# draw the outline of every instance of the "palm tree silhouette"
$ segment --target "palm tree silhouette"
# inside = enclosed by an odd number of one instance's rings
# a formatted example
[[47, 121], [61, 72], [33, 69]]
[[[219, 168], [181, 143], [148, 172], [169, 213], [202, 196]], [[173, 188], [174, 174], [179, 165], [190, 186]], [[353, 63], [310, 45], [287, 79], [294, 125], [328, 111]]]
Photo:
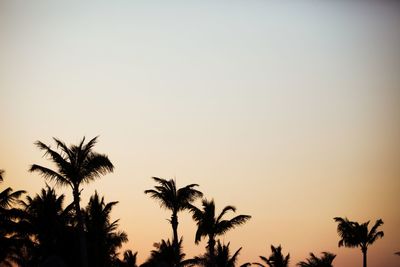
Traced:
[[233, 206], [228, 206], [224, 207], [220, 214], [216, 218], [215, 209], [215, 205], [214, 200], [208, 201], [205, 199], [203, 199], [202, 204], [202, 210], [192, 205], [190, 209], [193, 218], [197, 224], [197, 229], [195, 237], [195, 243], [198, 244], [200, 240], [204, 237], [208, 237], [208, 252], [211, 262], [211, 266], [213, 266], [215, 259], [215, 238], [238, 226], [243, 224], [248, 221], [252, 217], [249, 215], [239, 215], [229, 220], [222, 219], [225, 214], [230, 211], [235, 212], [236, 208]]
[[182, 250], [182, 238], [178, 243], [178, 247], [171, 243], [169, 239], [166, 242], [163, 238], [160, 243], [155, 243], [154, 245], [155, 249], [151, 251], [151, 255], [147, 261], [140, 266], [143, 267], [174, 267], [191, 265], [192, 260], [184, 261], [185, 255]]
[[242, 248], [241, 246], [231, 257], [229, 246], [230, 246], [230, 242], [227, 243], [229, 244], [221, 244], [220, 240], [218, 240], [215, 258], [215, 262], [218, 267], [235, 267], [240, 252]]
[[[6, 211], [4, 210], [9, 209], [13, 206], [12, 205], [17, 203], [19, 198], [22, 194], [26, 193], [27, 192], [23, 190], [13, 191], [13, 189], [9, 187], [0, 192], [0, 207], [1, 211]], [[5, 172], [5, 171], [0, 169], [0, 182], [3, 182], [3, 176]]]
[[336, 217], [334, 219], [338, 224], [337, 230], [339, 235], [341, 239], [338, 244], [339, 247], [343, 246], [352, 248], [355, 247], [360, 247], [363, 255], [363, 266], [366, 267], [367, 265], [367, 252], [369, 245], [371, 245], [378, 239], [384, 236], [384, 231], [377, 231], [378, 229], [383, 223], [382, 219], [377, 220], [371, 230], [368, 229], [369, 221], [361, 224], [357, 222], [350, 221], [346, 218]]
[[[271, 247], [272, 254], [267, 258], [263, 256], [259, 256], [261, 260], [265, 262], [268, 266], [273, 267], [287, 267], [289, 264], [290, 256], [289, 252], [285, 257], [282, 253], [282, 248], [280, 244], [278, 247], [274, 247], [272, 244]], [[264, 267], [266, 265], [264, 265], [260, 263], [256, 262], [257, 263], [253, 263], [253, 264]]]
[[168, 180], [161, 178], [155, 177], [151, 177], [158, 185], [153, 188], [155, 189], [144, 190], [145, 194], [149, 194], [151, 198], [153, 198], [159, 201], [161, 207], [163, 207], [172, 211], [171, 219], [170, 222], [172, 226], [173, 234], [173, 244], [177, 249], [179, 245], [178, 240], [178, 212], [189, 209], [192, 202], [203, 195], [202, 193], [194, 188], [198, 186], [197, 184], [191, 184], [181, 188], [177, 189], [176, 183], [173, 179]]
[[132, 250], [126, 250], [123, 255], [123, 260], [121, 261], [120, 262], [118, 266], [121, 267], [136, 267], [138, 266], [136, 262], [137, 260], [137, 256], [138, 252], [133, 253]]
[[40, 149], [45, 151], [45, 155], [56, 165], [57, 171], [39, 165], [33, 164], [30, 169], [31, 172], [37, 172], [45, 178], [55, 182], [56, 185], [71, 187], [73, 194], [73, 201], [77, 218], [80, 244], [81, 264], [82, 267], [88, 267], [87, 248], [85, 239], [83, 218], [80, 206], [80, 201], [81, 185], [92, 181], [109, 172], [113, 171], [114, 167], [113, 165], [106, 155], [100, 154], [93, 151], [93, 147], [97, 142], [97, 136], [85, 144], [85, 136], [79, 145], [72, 145], [68, 147], [65, 143], [55, 138], [53, 138], [60, 152], [55, 151], [45, 144], [39, 141], [35, 142], [36, 146]]
[[[238, 259], [239, 254], [242, 248], [239, 248], [232, 256], [229, 247], [231, 243], [225, 244], [221, 244], [220, 240], [218, 240], [216, 249], [215, 254], [214, 266], [219, 267], [235, 267]], [[204, 256], [196, 257], [192, 260], [194, 266], [205, 266], [203, 267], [213, 266], [212, 263], [212, 259], [210, 259], [210, 256], [207, 252]], [[247, 263], [240, 265], [240, 267], [246, 267], [251, 265], [250, 263]]]
[[[21, 239], [18, 233], [19, 224], [16, 220], [20, 218], [21, 214], [20, 210], [14, 207], [14, 204], [18, 204], [20, 196], [26, 192], [22, 190], [14, 191], [9, 187], [0, 192], [0, 263], [2, 263], [6, 266], [13, 266], [11, 262], [17, 262], [19, 254], [21, 245]], [[4, 175], [5, 171], [0, 169], [0, 182], [3, 182]]]
[[336, 255], [328, 252], [322, 252], [323, 255], [320, 258], [316, 256], [312, 253], [310, 253], [310, 257], [304, 261], [299, 262], [297, 265], [300, 267], [331, 267], [333, 266], [332, 263]]
[[69, 233], [67, 231], [68, 226], [72, 224], [72, 216], [73, 204], [68, 205], [65, 209], [63, 207], [64, 195], [57, 196], [53, 188], [47, 186], [33, 198], [27, 196], [25, 201], [21, 201], [24, 208], [23, 220], [19, 222], [27, 233], [33, 237], [30, 239], [34, 241], [34, 246], [27, 246], [32, 248], [30, 261], [32, 261], [31, 265], [39, 264], [44, 262], [48, 259], [55, 256], [63, 256], [67, 253], [64, 249], [65, 240], [64, 236]]
[[117, 253], [117, 249], [121, 247], [123, 243], [129, 241], [125, 232], [117, 231], [119, 220], [110, 221], [110, 214], [112, 209], [118, 202], [113, 202], [105, 203], [103, 196], [101, 199], [96, 191], [95, 194], [91, 197], [87, 206], [84, 212], [87, 233], [89, 258], [89, 266], [100, 267], [112, 266], [113, 262], [118, 262]]

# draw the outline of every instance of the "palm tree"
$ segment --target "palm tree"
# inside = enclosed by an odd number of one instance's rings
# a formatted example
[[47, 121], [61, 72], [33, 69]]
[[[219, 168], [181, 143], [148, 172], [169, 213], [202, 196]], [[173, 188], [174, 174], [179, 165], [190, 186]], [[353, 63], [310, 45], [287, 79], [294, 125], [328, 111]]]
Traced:
[[[239, 254], [242, 248], [240, 248], [232, 255], [231, 256], [229, 245], [230, 247], [230, 242], [226, 245], [221, 243], [218, 239], [215, 253], [214, 266], [219, 267], [235, 267], [238, 259]], [[204, 267], [212, 266], [212, 259], [210, 259], [210, 256], [207, 252], [204, 256], [196, 257], [192, 260], [194, 266], [206, 266]], [[241, 267], [246, 267], [251, 265], [250, 263], [246, 263], [241, 265]]]
[[321, 258], [319, 258], [312, 253], [310, 253], [310, 257], [304, 261], [299, 262], [297, 265], [300, 267], [333, 267], [332, 263], [336, 255], [328, 252], [322, 252], [322, 254], [323, 254]]
[[[22, 212], [19, 209], [14, 207], [15, 204], [18, 204], [20, 196], [26, 192], [22, 190], [14, 191], [9, 187], [0, 192], [0, 262], [7, 266], [13, 266], [11, 262], [16, 262], [19, 252], [21, 245], [21, 239], [18, 233], [18, 221]], [[0, 182], [2, 182], [4, 177], [4, 170], [0, 170]]]
[[192, 263], [192, 260], [185, 261], [184, 259], [185, 255], [182, 251], [182, 238], [178, 243], [178, 248], [176, 248], [174, 244], [171, 243], [169, 239], [167, 241], [163, 240], [159, 243], [155, 243], [154, 246], [156, 249], [151, 251], [151, 254], [149, 258], [145, 263], [140, 266], [143, 267], [177, 267], [189, 265]]
[[121, 267], [137, 267], [138, 265], [136, 264], [137, 258], [137, 256], [138, 252], [133, 253], [131, 250], [126, 250], [123, 255], [123, 259], [119, 265]]
[[[260, 256], [261, 260], [265, 262], [268, 266], [273, 267], [287, 267], [289, 264], [290, 256], [289, 252], [285, 257], [282, 253], [282, 248], [280, 244], [278, 247], [273, 247], [275, 246], [271, 245], [271, 249], [272, 253], [269, 257], [270, 258], [263, 257], [265, 256]], [[253, 263], [253, 264], [264, 267], [265, 265], [255, 262], [257, 263]]]
[[81, 262], [82, 267], [88, 267], [87, 251], [84, 230], [84, 224], [80, 204], [81, 185], [92, 181], [109, 172], [113, 172], [114, 166], [106, 155], [100, 154], [93, 151], [93, 147], [97, 142], [97, 136], [85, 144], [85, 136], [79, 145], [70, 145], [69, 147], [63, 142], [58, 139], [53, 138], [60, 152], [53, 150], [49, 146], [39, 141], [35, 143], [38, 148], [44, 151], [46, 156], [56, 165], [56, 171], [46, 167], [34, 164], [30, 168], [30, 172], [37, 172], [47, 179], [55, 182], [56, 185], [71, 187], [73, 194], [73, 201], [78, 224], [80, 246]]
[[72, 223], [72, 214], [73, 204], [68, 205], [65, 209], [63, 207], [64, 195], [57, 196], [53, 188], [47, 187], [42, 189], [40, 194], [37, 194], [33, 199], [29, 196], [26, 197], [26, 201], [21, 201], [24, 208], [24, 213], [22, 221], [20, 223], [26, 234], [33, 236], [32, 240], [34, 241], [31, 254], [33, 258], [31, 260], [42, 263], [52, 257], [57, 256], [65, 259], [74, 252], [66, 252], [64, 245], [66, 242], [65, 236], [69, 234], [67, 229]]
[[[2, 210], [9, 209], [13, 206], [11, 205], [18, 203], [18, 200], [21, 195], [27, 192], [23, 190], [15, 191], [13, 193], [13, 189], [9, 187], [0, 192], [0, 209]], [[0, 169], [0, 182], [3, 182], [3, 176], [5, 172], [3, 172], [5, 171]]]
[[163, 207], [172, 211], [172, 213], [170, 222], [172, 226], [173, 234], [173, 244], [177, 249], [179, 245], [178, 240], [178, 212], [185, 210], [190, 208], [192, 202], [203, 195], [203, 193], [193, 188], [199, 186], [196, 184], [190, 184], [184, 187], [177, 189], [176, 183], [173, 179], [168, 180], [161, 178], [155, 177], [151, 177], [158, 185], [154, 187], [154, 189], [145, 190], [145, 194], [149, 194], [151, 198], [153, 198], [159, 201], [161, 207]]
[[110, 221], [110, 215], [112, 208], [119, 202], [113, 202], [105, 203], [103, 196], [101, 199], [96, 191], [95, 194], [90, 198], [89, 203], [84, 212], [85, 217], [88, 241], [88, 249], [90, 257], [89, 266], [100, 267], [111, 266], [113, 262], [118, 262], [117, 253], [117, 249], [121, 247], [123, 243], [128, 241], [126, 233], [121, 231], [117, 231], [119, 220]]
[[378, 229], [383, 223], [382, 219], [377, 220], [371, 230], [368, 229], [369, 221], [361, 224], [357, 222], [350, 221], [346, 218], [336, 217], [334, 219], [338, 224], [337, 230], [339, 235], [341, 239], [338, 244], [339, 247], [343, 246], [352, 248], [355, 247], [360, 247], [363, 255], [363, 266], [366, 267], [367, 265], [367, 252], [369, 245], [371, 245], [378, 239], [384, 236], [384, 231], [377, 231]]
[[222, 219], [225, 214], [230, 211], [235, 212], [236, 208], [233, 206], [228, 206], [224, 207], [221, 213], [216, 217], [215, 214], [215, 205], [214, 200], [208, 201], [205, 198], [202, 202], [203, 209], [202, 210], [192, 205], [190, 209], [193, 218], [197, 224], [197, 229], [195, 237], [195, 243], [198, 244], [203, 237], [208, 237], [208, 253], [212, 263], [214, 262], [215, 250], [215, 239], [217, 236], [224, 235], [228, 231], [238, 226], [243, 224], [248, 221], [252, 217], [249, 215], [239, 215], [229, 220]]

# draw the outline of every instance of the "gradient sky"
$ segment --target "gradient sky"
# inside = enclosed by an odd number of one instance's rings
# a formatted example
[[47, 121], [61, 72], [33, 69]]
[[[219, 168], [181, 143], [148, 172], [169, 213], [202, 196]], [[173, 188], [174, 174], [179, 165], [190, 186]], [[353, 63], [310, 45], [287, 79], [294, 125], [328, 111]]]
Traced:
[[[337, 248], [338, 237], [333, 217], [344, 216], [360, 222], [383, 218], [385, 236], [369, 250], [369, 267], [399, 267], [400, 258], [393, 253], [400, 250], [400, 50], [400, 4], [389, 1], [253, 1], [0, 1], [0, 168], [6, 170], [5, 181], [0, 187], [10, 186], [36, 194], [46, 184], [42, 178], [27, 171], [31, 163], [48, 164], [34, 144], [37, 139], [52, 145], [52, 137], [58, 137], [69, 144], [78, 142], [84, 135], [89, 138], [100, 135], [96, 151], [107, 154], [116, 167], [116, 171], [85, 187], [82, 201], [85, 205], [96, 189], [109, 201], [120, 200], [113, 212], [113, 218], [120, 218], [120, 229], [127, 231], [130, 241], [125, 247], [139, 252], [139, 263], [147, 258], [154, 242], [170, 237], [169, 213], [142, 192], [152, 187], [151, 176], [175, 178], [179, 186], [197, 182], [207, 198], [214, 198], [219, 211], [225, 205], [235, 205], [240, 213], [254, 216], [249, 223], [230, 232], [222, 238], [235, 250], [243, 245], [239, 262], [258, 261], [258, 255], [269, 256], [269, 244], [280, 245], [292, 256], [291, 266], [306, 258], [309, 252], [329, 251], [338, 255], [333, 264], [344, 267], [361, 266], [361, 252], [357, 249]], [[195, 225], [188, 213], [180, 216], [179, 234], [184, 236], [184, 248], [189, 257], [204, 252], [205, 242], [194, 246]], [[66, 189], [57, 189], [67, 194], [69, 201], [71, 193]]]

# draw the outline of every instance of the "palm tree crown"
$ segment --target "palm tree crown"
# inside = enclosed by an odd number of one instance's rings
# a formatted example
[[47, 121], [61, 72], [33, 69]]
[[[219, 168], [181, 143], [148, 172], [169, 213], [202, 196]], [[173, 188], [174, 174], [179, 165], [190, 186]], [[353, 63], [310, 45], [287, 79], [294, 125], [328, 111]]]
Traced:
[[127, 235], [125, 232], [117, 230], [119, 220], [111, 221], [110, 217], [112, 209], [118, 202], [115, 201], [107, 203], [104, 201], [104, 197], [100, 197], [96, 191], [95, 193], [90, 199], [84, 213], [85, 217], [88, 242], [88, 249], [91, 261], [90, 266], [100, 267], [105, 266], [111, 266], [113, 262], [118, 262], [117, 251], [124, 243], [128, 241]]
[[168, 180], [161, 178], [155, 177], [151, 177], [158, 185], [154, 187], [154, 189], [145, 190], [145, 194], [149, 194], [151, 198], [158, 200], [161, 206], [172, 211], [171, 219], [170, 222], [172, 226], [173, 232], [173, 243], [176, 249], [179, 243], [178, 238], [177, 230], [178, 226], [178, 218], [177, 216], [178, 212], [182, 211], [191, 207], [191, 203], [195, 200], [204, 194], [194, 188], [198, 186], [197, 184], [190, 184], [184, 187], [177, 189], [176, 183], [173, 179]]
[[97, 136], [85, 144], [85, 136], [79, 145], [72, 145], [69, 147], [63, 142], [56, 138], [53, 138], [56, 144], [58, 149], [60, 149], [60, 153], [53, 150], [50, 147], [39, 141], [35, 143], [39, 149], [44, 150], [46, 155], [57, 166], [57, 171], [39, 165], [33, 164], [30, 169], [31, 172], [38, 172], [46, 179], [53, 181], [58, 185], [65, 186], [70, 186], [73, 190], [77, 190], [82, 183], [87, 183], [109, 172], [113, 171], [114, 167], [106, 155], [100, 154], [93, 151], [93, 147], [97, 142]]
[[[278, 247], [273, 247], [275, 246], [271, 245], [271, 249], [272, 253], [269, 257], [270, 258], [263, 257], [265, 256], [260, 256], [261, 260], [265, 262], [268, 266], [273, 267], [286, 267], [289, 265], [290, 255], [291, 254], [287, 254], [285, 257], [282, 253], [282, 248], [280, 244]], [[262, 267], [266, 265], [264, 265], [260, 263], [252, 263], [254, 264]]]
[[310, 253], [310, 257], [304, 261], [299, 262], [297, 265], [300, 267], [331, 267], [333, 266], [332, 263], [336, 255], [328, 252], [322, 252], [322, 257], [319, 258], [312, 253]]
[[208, 237], [208, 253], [213, 261], [214, 257], [215, 238], [220, 235], [224, 234], [235, 227], [243, 224], [248, 221], [252, 217], [249, 215], [239, 215], [229, 220], [222, 218], [230, 211], [235, 212], [236, 208], [233, 206], [228, 206], [224, 207], [220, 214], [216, 217], [215, 210], [215, 204], [213, 200], [209, 201], [208, 202], [205, 198], [202, 202], [203, 209], [200, 209], [194, 206], [191, 207], [192, 217], [196, 221], [197, 225], [197, 229], [195, 237], [195, 241], [196, 245], [203, 237]]
[[66, 238], [68, 235], [68, 228], [72, 223], [72, 214], [73, 204], [68, 205], [64, 210], [63, 204], [64, 202], [64, 195], [57, 195], [54, 189], [46, 185], [46, 188], [43, 188], [40, 193], [33, 198], [29, 196], [26, 197], [26, 201], [21, 201], [24, 208], [23, 220], [20, 223], [26, 233], [30, 236], [32, 236], [33, 246], [31, 249], [31, 261], [29, 265], [36, 265], [33, 263], [41, 263], [56, 255], [68, 258], [67, 254], [72, 252], [65, 250]]
[[[27, 193], [23, 190], [13, 191], [13, 189], [9, 187], [0, 192], [0, 209], [7, 209], [11, 208], [12, 205], [17, 203], [19, 198], [22, 194]], [[3, 181], [4, 170], [1, 170], [0, 168], [0, 182], [4, 182]]]
[[339, 235], [341, 238], [338, 244], [339, 247], [343, 246], [352, 248], [356, 247], [360, 247], [363, 254], [363, 266], [366, 267], [367, 265], [367, 252], [369, 245], [371, 245], [378, 239], [384, 236], [384, 231], [378, 231], [378, 229], [383, 223], [382, 219], [377, 220], [371, 230], [368, 229], [369, 221], [361, 224], [348, 220], [347, 218], [335, 217], [334, 219], [338, 224], [337, 230]]
[[[231, 254], [230, 247], [230, 243], [226, 244], [221, 244], [220, 240], [218, 240], [216, 249], [215, 254], [214, 265], [217, 267], [235, 267], [238, 259], [238, 257], [242, 248], [240, 247], [232, 256]], [[204, 255], [199, 257], [195, 257], [192, 261], [193, 264], [190, 266], [202, 266], [207, 267], [212, 266], [210, 255], [207, 253]], [[247, 263], [240, 265], [242, 267], [249, 266], [252, 264], [248, 263]]]

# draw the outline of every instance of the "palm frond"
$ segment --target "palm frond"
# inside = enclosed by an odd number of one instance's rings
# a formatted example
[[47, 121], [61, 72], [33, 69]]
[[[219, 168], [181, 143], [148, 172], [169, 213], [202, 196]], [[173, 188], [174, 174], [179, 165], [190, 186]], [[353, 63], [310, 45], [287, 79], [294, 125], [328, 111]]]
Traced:
[[95, 153], [90, 153], [85, 159], [82, 170], [84, 172], [80, 175], [82, 176], [84, 181], [87, 182], [106, 174], [109, 172], [113, 172], [114, 168], [114, 166], [106, 155]]
[[56, 183], [54, 184], [57, 186], [65, 186], [67, 185], [72, 186], [72, 183], [66, 178], [60, 174], [46, 167], [40, 166], [41, 165], [32, 164], [29, 170], [31, 172], [37, 172], [46, 179]]
[[219, 222], [216, 226], [216, 230], [215, 232], [219, 234], [224, 234], [228, 231], [247, 222], [251, 217], [252, 216], [246, 215], [239, 215], [229, 220], [224, 220]]
[[61, 171], [66, 173], [68, 172], [70, 168], [70, 164], [66, 161], [62, 154], [60, 154], [53, 150], [48, 146], [40, 141], [36, 141], [35, 144], [39, 149], [44, 150], [44, 156], [46, 156], [48, 155], [50, 160], [56, 164]]
[[226, 206], [221, 212], [216, 221], [219, 222], [225, 214], [229, 211], [236, 212], [236, 208], [233, 206]]

